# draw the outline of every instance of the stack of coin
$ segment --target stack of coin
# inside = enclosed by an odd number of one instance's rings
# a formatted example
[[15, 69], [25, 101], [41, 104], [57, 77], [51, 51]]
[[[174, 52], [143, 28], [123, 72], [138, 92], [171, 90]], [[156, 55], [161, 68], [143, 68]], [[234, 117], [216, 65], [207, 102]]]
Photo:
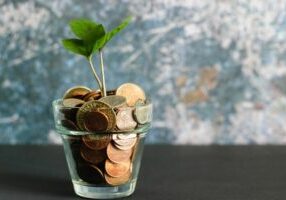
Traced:
[[115, 90], [107, 91], [107, 96], [103, 97], [99, 90], [92, 90], [84, 86], [79, 86], [73, 87], [66, 91], [63, 98], [61, 111], [63, 115], [61, 123], [66, 129], [76, 131], [82, 131], [102, 133], [109, 132], [129, 132], [143, 125], [151, 122], [152, 107], [150, 103], [146, 102], [146, 97], [144, 91], [137, 85], [130, 83], [124, 83]]
[[113, 134], [112, 141], [108, 146], [107, 149], [107, 158], [108, 158], [105, 163], [105, 179], [108, 184], [113, 185], [118, 185], [126, 183], [130, 178], [132, 174], [132, 157], [136, 148], [135, 148], [137, 141], [137, 135], [135, 134]]
[[89, 134], [81, 137], [77, 137], [76, 143], [73, 135], [68, 139], [77, 170], [78, 175], [81, 180], [93, 184], [100, 184], [105, 186], [112, 185], [110, 186], [120, 185], [128, 182], [132, 177], [132, 164], [135, 150], [138, 143], [137, 134], [103, 134], [99, 135], [95, 134]]
[[114, 186], [126, 183], [132, 179], [133, 167], [133, 161], [139, 140], [135, 130], [139, 127], [151, 122], [152, 109], [151, 104], [147, 102], [144, 91], [137, 85], [130, 83], [124, 83], [115, 90], [107, 91], [107, 96], [103, 96], [99, 90], [95, 90], [82, 86], [78, 86], [68, 89], [63, 96], [62, 105], [60, 110], [62, 114], [61, 125], [69, 130], [76, 131], [85, 131], [81, 136], [70, 136], [68, 141], [70, 145], [71, 150], [77, 171], [78, 177], [83, 181], [92, 184], [107, 186]]

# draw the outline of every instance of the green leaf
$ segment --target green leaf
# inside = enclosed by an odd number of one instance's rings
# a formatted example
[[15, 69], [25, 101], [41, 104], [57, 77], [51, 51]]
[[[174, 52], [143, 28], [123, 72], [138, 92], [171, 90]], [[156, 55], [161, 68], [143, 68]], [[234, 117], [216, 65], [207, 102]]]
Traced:
[[117, 27], [111, 31], [107, 33], [102, 37], [98, 40], [96, 42], [93, 48], [93, 52], [96, 52], [103, 48], [107, 43], [108, 42], [117, 34], [127, 26], [131, 20], [131, 17], [126, 18], [118, 27]]
[[85, 40], [85, 43], [87, 47], [89, 54], [92, 54], [93, 50], [93, 47], [97, 41], [105, 35], [105, 30], [103, 25], [101, 24], [99, 24], [93, 34], [89, 40]]
[[90, 20], [86, 19], [74, 19], [76, 20], [72, 20], [69, 25], [74, 34], [79, 38], [83, 40], [87, 43], [93, 43], [100, 38], [106, 33], [102, 24], [98, 24]]
[[73, 39], [74, 38], [70, 39], [64, 39], [62, 40], [62, 44], [64, 47], [66, 49], [76, 54], [78, 54], [88, 57], [90, 54], [87, 50], [83, 40], [77, 39]]
[[90, 33], [90, 32], [94, 30], [98, 24], [87, 19], [76, 19], [71, 21], [70, 21], [69, 25], [72, 31], [75, 35], [81, 39], [84, 39], [88, 37]]

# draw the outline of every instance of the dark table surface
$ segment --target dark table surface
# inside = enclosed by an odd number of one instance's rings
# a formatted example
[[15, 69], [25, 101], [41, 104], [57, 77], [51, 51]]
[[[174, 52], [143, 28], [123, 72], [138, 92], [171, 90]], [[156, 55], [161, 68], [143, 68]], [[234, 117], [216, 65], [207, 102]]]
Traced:
[[[286, 199], [286, 146], [171, 146], [157, 145], [155, 146], [146, 146], [145, 150], [139, 179], [135, 193], [131, 197], [125, 198], [138, 200], [145, 199], [186, 199], [195, 200], [199, 199], [210, 200], [244, 200], [248, 199], [255, 200], [282, 200]], [[73, 190], [69, 177], [62, 147], [60, 146], [0, 146], [0, 200], [6, 200], [23, 199], [34, 200], [45, 199], [49, 200], [56, 199], [83, 199], [74, 195]]]

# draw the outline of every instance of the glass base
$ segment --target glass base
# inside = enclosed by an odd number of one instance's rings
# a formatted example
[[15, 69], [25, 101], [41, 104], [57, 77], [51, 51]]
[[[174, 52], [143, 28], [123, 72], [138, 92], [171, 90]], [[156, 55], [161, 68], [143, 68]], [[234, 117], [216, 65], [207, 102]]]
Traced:
[[130, 195], [134, 192], [136, 186], [136, 182], [134, 179], [133, 181], [123, 185], [111, 187], [99, 187], [84, 185], [82, 185], [76, 182], [73, 182], [73, 184], [74, 190], [76, 194], [82, 197], [94, 199], [110, 199], [117, 198], [126, 197]]

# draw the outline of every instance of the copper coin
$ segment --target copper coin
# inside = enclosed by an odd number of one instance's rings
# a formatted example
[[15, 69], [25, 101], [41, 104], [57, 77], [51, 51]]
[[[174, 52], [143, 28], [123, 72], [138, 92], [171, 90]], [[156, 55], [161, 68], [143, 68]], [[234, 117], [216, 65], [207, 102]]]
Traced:
[[121, 150], [117, 148], [111, 143], [109, 143], [107, 147], [106, 154], [107, 152], [107, 156], [112, 162], [117, 163], [125, 162], [129, 161], [132, 154], [132, 149], [125, 150]]
[[116, 91], [116, 89], [112, 89], [114, 90], [108, 90], [107, 92], [107, 96], [114, 95], [115, 95]]
[[66, 98], [68, 99], [64, 99], [62, 103], [64, 105], [62, 106], [69, 107], [79, 107], [85, 103], [84, 101], [79, 99], [73, 98]]
[[77, 170], [78, 176], [84, 181], [93, 184], [103, 184], [105, 182], [105, 178], [101, 170], [97, 167], [93, 165], [85, 164], [81, 164], [77, 166]]
[[112, 108], [116, 108], [121, 107], [126, 105], [126, 98], [122, 96], [114, 95], [109, 95], [111, 96], [106, 96], [99, 99], [99, 101], [106, 103], [112, 107]]
[[95, 165], [91, 165], [92, 168], [99, 174], [100, 174], [100, 177], [103, 177], [104, 176], [103, 172], [99, 169], [100, 168]]
[[85, 130], [85, 122], [87, 113], [92, 112], [100, 112], [104, 114], [107, 117], [108, 121], [108, 125], [106, 131], [108, 131], [114, 129], [116, 121], [116, 117], [114, 111], [108, 104], [95, 100], [84, 103], [81, 107], [80, 107], [77, 113], [76, 119], [78, 127], [82, 130]]
[[116, 115], [116, 125], [119, 130], [133, 130], [137, 125], [136, 121], [133, 118], [133, 109], [130, 107], [126, 107], [122, 108], [118, 108], [118, 111]]
[[131, 164], [131, 162], [130, 161], [118, 163], [114, 163], [112, 162], [108, 159], [106, 159], [105, 164], [105, 170], [107, 174], [113, 177], [120, 177], [127, 173], [129, 171]]
[[115, 177], [109, 176], [106, 172], [104, 175], [105, 181], [109, 184], [113, 186], [124, 184], [128, 182], [131, 177], [131, 173], [132, 174], [129, 170], [128, 172], [123, 175], [124, 176], [119, 177]]
[[108, 126], [108, 119], [106, 115], [104, 113], [96, 111], [91, 111], [93, 112], [88, 112], [85, 114], [84, 123], [85, 130], [92, 132], [99, 131], [103, 131], [107, 130]]
[[106, 148], [108, 144], [109, 144], [111, 140], [111, 136], [109, 135], [101, 135], [103, 136], [95, 135], [86, 135], [82, 137], [82, 139], [85, 145], [91, 149], [96, 150], [100, 150]]
[[92, 91], [83, 96], [83, 100], [86, 101], [97, 100], [102, 96], [100, 91]]
[[61, 121], [61, 125], [70, 130], [74, 130], [77, 131], [78, 129], [78, 128], [75, 123], [70, 120], [64, 119], [62, 120]]
[[142, 106], [146, 104], [146, 101], [141, 99], [140, 99], [136, 101], [135, 106]]
[[64, 95], [63, 98], [63, 99], [72, 98], [81, 98], [86, 94], [91, 91], [91, 89], [87, 87], [83, 86], [76, 86], [74, 87], [73, 87], [67, 90]]
[[139, 136], [133, 148], [133, 152], [131, 158], [131, 159], [132, 164], [137, 155], [138, 151], [140, 147], [140, 138]]
[[82, 158], [88, 162], [92, 163], [93, 164], [97, 164], [105, 160], [106, 158], [106, 156], [105, 151], [101, 150], [93, 150], [83, 145], [82, 144], [80, 151]]
[[118, 95], [126, 97], [127, 101], [127, 105], [130, 106], [134, 106], [136, 102], [140, 99], [144, 101], [146, 98], [145, 94], [142, 88], [135, 84], [131, 83], [125, 83], [118, 87], [118, 89], [116, 91], [116, 95]]
[[70, 120], [71, 121], [75, 123], [76, 125], [76, 115], [79, 108], [77, 107], [72, 107], [74, 108], [68, 107], [63, 107], [59, 109], [61, 110], [60, 111], [63, 115], [64, 119]]

